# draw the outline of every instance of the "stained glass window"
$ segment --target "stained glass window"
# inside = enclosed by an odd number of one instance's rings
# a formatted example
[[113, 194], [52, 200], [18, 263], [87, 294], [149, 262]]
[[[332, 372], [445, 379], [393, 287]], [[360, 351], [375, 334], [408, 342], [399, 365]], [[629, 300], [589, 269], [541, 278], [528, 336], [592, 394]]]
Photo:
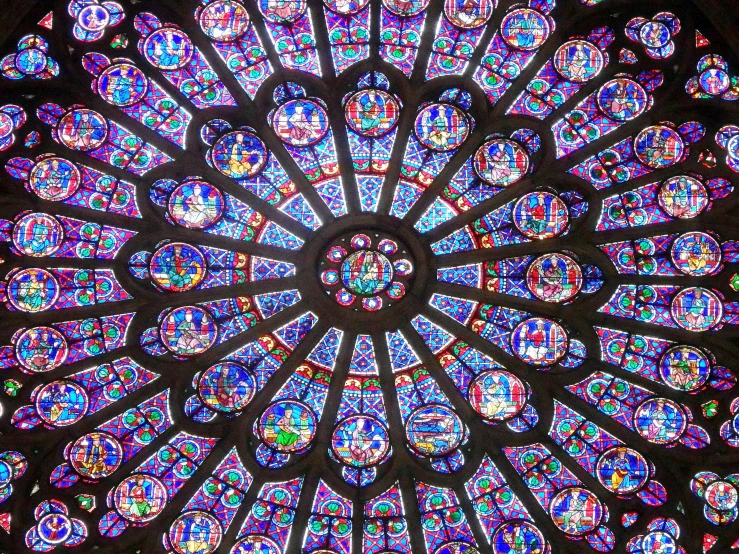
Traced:
[[739, 163], [739, 44], [726, 18], [727, 2], [632, 2], [624, 0], [59, 0], [9, 1], [0, 18], [0, 468], [0, 552], [111, 552], [190, 554], [543, 554], [602, 552], [637, 554], [715, 554], [739, 551], [739, 471], [739, 220], [736, 216]]

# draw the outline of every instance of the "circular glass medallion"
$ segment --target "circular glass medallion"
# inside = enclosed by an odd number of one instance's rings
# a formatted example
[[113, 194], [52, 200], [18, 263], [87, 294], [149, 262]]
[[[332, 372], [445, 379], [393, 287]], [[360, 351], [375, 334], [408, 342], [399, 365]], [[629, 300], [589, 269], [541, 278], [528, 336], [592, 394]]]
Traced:
[[544, 553], [546, 550], [546, 542], [541, 532], [532, 524], [526, 521], [513, 521], [511, 522], [505, 522], [496, 529], [491, 541], [493, 548], [494, 554], [523, 554]]
[[603, 508], [597, 497], [591, 492], [580, 487], [572, 487], [559, 492], [552, 501], [550, 508], [551, 517], [557, 527], [566, 534], [580, 536], [590, 533], [598, 527], [603, 515]]
[[212, 366], [202, 373], [198, 382], [198, 392], [203, 402], [209, 407], [219, 412], [230, 413], [238, 411], [246, 407], [252, 399], [256, 389], [256, 384], [253, 376], [245, 367], [233, 362], [222, 362]]
[[689, 276], [699, 276], [714, 275], [722, 269], [722, 256], [721, 247], [717, 240], [707, 233], [699, 232], [689, 232], [678, 237], [674, 242], [671, 249], [672, 260], [679, 270]]
[[638, 159], [647, 166], [657, 169], [667, 167], [681, 161], [685, 149], [684, 142], [678, 133], [672, 129], [665, 126], [658, 125], [647, 127], [638, 134], [634, 142], [635, 152]]
[[417, 452], [425, 456], [442, 456], [448, 454], [457, 448], [463, 441], [465, 434], [464, 426], [459, 416], [448, 407], [441, 405], [426, 405], [415, 410], [408, 418], [406, 425], [406, 436], [411, 447]]
[[642, 488], [650, 477], [648, 462], [639, 452], [624, 446], [616, 446], [604, 452], [598, 460], [596, 471], [598, 479], [603, 486], [612, 492], [619, 495], [628, 495]]
[[459, 147], [466, 139], [469, 133], [469, 123], [465, 114], [458, 108], [448, 104], [436, 103], [427, 106], [420, 111], [415, 122], [415, 133], [422, 145], [430, 149], [440, 151], [448, 151]]
[[196, 288], [206, 276], [206, 264], [204, 255], [196, 247], [183, 243], [170, 243], [158, 249], [153, 255], [149, 263], [151, 277], [155, 284], [162, 290], [170, 292], [182, 292]]
[[529, 168], [529, 157], [525, 150], [518, 143], [505, 139], [494, 139], [482, 145], [477, 151], [474, 158], [474, 164], [475, 170], [482, 180], [491, 185], [505, 187], [517, 182], [524, 177]]
[[345, 106], [345, 114], [346, 120], [351, 129], [362, 135], [372, 137], [378, 137], [386, 134], [395, 127], [399, 117], [400, 108], [398, 102], [388, 93], [381, 90], [368, 89], [361, 90], [350, 97]]
[[567, 302], [576, 296], [580, 290], [583, 282], [582, 271], [578, 263], [565, 254], [554, 253], [540, 256], [531, 263], [527, 271], [527, 286], [538, 299], [548, 302]]
[[64, 543], [71, 535], [73, 528], [72, 522], [67, 515], [60, 513], [51, 513], [43, 517], [39, 522], [36, 529], [40, 539], [45, 542], [53, 545]]
[[245, 34], [248, 28], [249, 20], [247, 12], [245, 8], [241, 3], [231, 0], [218, 0], [207, 5], [200, 14], [199, 21], [200, 26], [204, 33], [210, 38], [217, 41], [226, 42], [231, 42], [236, 40]]
[[258, 6], [264, 17], [271, 22], [284, 24], [293, 22], [299, 18], [305, 11], [307, 4], [306, 0], [259, 0]]
[[709, 202], [709, 195], [704, 185], [698, 180], [693, 177], [687, 176], [676, 176], [666, 180], [661, 186], [659, 190], [658, 202], [660, 206], [666, 213], [672, 217], [682, 219], [689, 219], [695, 217], [705, 210]]
[[80, 172], [74, 164], [62, 158], [54, 157], [49, 157], [37, 163], [30, 172], [29, 185], [35, 194], [44, 200], [55, 201], [62, 201], [73, 195], [79, 187], [81, 182]]
[[237, 542], [231, 552], [233, 554], [282, 554], [283, 551], [275, 542], [268, 538], [260, 535], [249, 535]]
[[473, 546], [469, 544], [464, 542], [455, 541], [444, 544], [435, 550], [434, 554], [480, 554], [479, 550]]
[[736, 488], [731, 483], [720, 480], [712, 482], [706, 489], [704, 495], [707, 504], [712, 508], [722, 511], [731, 510], [736, 508], [739, 498]]
[[223, 530], [218, 520], [208, 513], [200, 511], [192, 511], [180, 515], [172, 524], [169, 531], [169, 540], [175, 551], [179, 554], [209, 554], [216, 550], [220, 544], [223, 534]]
[[676, 323], [684, 329], [695, 332], [707, 331], [721, 323], [723, 316], [723, 303], [715, 293], [710, 290], [700, 287], [690, 287], [680, 291], [673, 299], [671, 305], [671, 313]]
[[27, 269], [15, 272], [6, 287], [9, 303], [18, 310], [28, 312], [40, 312], [51, 308], [57, 301], [60, 289], [57, 279], [48, 271], [41, 269]]
[[468, 396], [473, 409], [484, 418], [491, 421], [501, 421], [511, 419], [520, 413], [527, 401], [527, 390], [519, 378], [508, 372], [499, 370], [490, 370], [480, 374], [471, 382]]
[[37, 391], [35, 398], [36, 411], [43, 421], [56, 427], [69, 426], [79, 421], [86, 414], [89, 400], [85, 389], [76, 383], [64, 380], [50, 382]]
[[273, 118], [273, 128], [278, 135], [286, 144], [299, 147], [311, 146], [324, 138], [329, 131], [329, 123], [326, 111], [320, 104], [311, 100], [297, 99], [282, 104], [275, 112]]
[[344, 15], [351, 15], [356, 14], [364, 9], [370, 1], [368, 0], [324, 0], [324, 3], [329, 10]]
[[262, 140], [252, 133], [244, 131], [235, 131], [222, 136], [212, 148], [211, 157], [215, 168], [225, 175], [234, 179], [246, 179], [256, 176], [266, 165], [268, 158], [268, 152]]
[[700, 389], [710, 377], [711, 367], [709, 360], [705, 354], [695, 347], [680, 345], [671, 348], [664, 353], [660, 361], [660, 375], [665, 383], [674, 389], [688, 392]]
[[263, 413], [259, 421], [259, 434], [267, 446], [280, 452], [291, 453], [303, 450], [311, 443], [315, 435], [317, 423], [314, 412], [307, 405], [294, 401], [279, 401], [270, 405]]
[[655, 444], [669, 444], [678, 440], [684, 432], [688, 422], [684, 411], [678, 404], [671, 400], [663, 398], [654, 398], [641, 403], [634, 412], [634, 422], [636, 430], [642, 437]]
[[429, 0], [383, 0], [383, 3], [386, 8], [393, 13], [402, 17], [409, 17], [420, 14], [428, 6]]
[[712, 68], [701, 73], [699, 77], [699, 84], [705, 93], [714, 96], [720, 95], [726, 92], [731, 86], [731, 79], [724, 69]]
[[393, 276], [393, 269], [389, 259], [379, 251], [369, 250], [358, 250], [344, 259], [340, 267], [340, 273], [343, 284], [351, 293], [356, 294], [370, 296], [386, 290], [392, 282]]
[[86, 31], [93, 33], [98, 33], [106, 28], [110, 22], [110, 14], [106, 8], [102, 5], [88, 5], [81, 9], [77, 17], [77, 23]]
[[597, 75], [603, 67], [604, 63], [604, 58], [599, 48], [590, 42], [582, 40], [572, 40], [565, 43], [557, 49], [554, 55], [554, 66], [557, 72], [565, 79], [578, 83], [583, 83], [588, 81]]
[[511, 346], [517, 357], [526, 363], [537, 366], [548, 366], [556, 363], [563, 358], [567, 351], [568, 343], [567, 335], [563, 328], [556, 322], [542, 318], [534, 317], [519, 323], [511, 335]]
[[445, 0], [444, 7], [444, 11], [446, 16], [453, 25], [466, 29], [473, 29], [484, 25], [491, 16], [495, 6], [493, 0]]
[[62, 117], [58, 124], [57, 129], [59, 138], [63, 145], [73, 150], [82, 151], [91, 151], [96, 149], [104, 143], [108, 134], [108, 127], [107, 122], [103, 116], [93, 110], [85, 109], [74, 109]]
[[221, 217], [224, 209], [224, 199], [220, 191], [211, 185], [202, 181], [189, 181], [178, 186], [171, 194], [168, 205], [169, 213], [176, 223], [191, 229], [204, 229], [209, 227]]
[[382, 461], [388, 453], [390, 446], [389, 434], [385, 426], [376, 418], [365, 415], [355, 415], [345, 419], [336, 426], [332, 438], [332, 449], [337, 458], [347, 465], [353, 467], [369, 467]]
[[34, 373], [50, 371], [60, 366], [66, 361], [68, 353], [68, 343], [64, 336], [58, 331], [51, 327], [35, 327], [24, 332], [17, 338], [15, 346], [16, 350], [16, 358], [22, 367]]
[[546, 41], [551, 31], [550, 25], [548, 19], [543, 15], [537, 11], [529, 8], [519, 8], [508, 13], [504, 18], [501, 24], [501, 36], [506, 43], [514, 48], [522, 50], [536, 50]]
[[643, 25], [639, 31], [639, 36], [642, 43], [646, 46], [653, 49], [661, 48], [668, 44], [671, 39], [671, 33], [665, 24], [657, 21], [649, 21]]
[[48, 62], [48, 58], [44, 51], [37, 48], [25, 48], [18, 53], [15, 59], [15, 65], [21, 72], [27, 75], [37, 75], [43, 71], [47, 66]]
[[548, 192], [540, 191], [526, 194], [514, 205], [513, 216], [515, 225], [526, 237], [534, 239], [548, 239], [559, 235], [567, 228], [569, 221], [568, 207], [558, 196]]
[[3, 112], [0, 112], [0, 139], [4, 139], [11, 136], [15, 129], [15, 125], [12, 118], [7, 114]]
[[70, 448], [68, 458], [70, 466], [80, 475], [85, 478], [94, 480], [103, 479], [113, 474], [121, 464], [123, 459], [123, 450], [118, 440], [107, 433], [93, 432], [80, 437]]
[[599, 90], [597, 98], [599, 107], [609, 117], [618, 121], [629, 121], [641, 115], [646, 109], [648, 105], [648, 95], [642, 86], [638, 83], [630, 79], [624, 78], [618, 78], [610, 81], [603, 85]]
[[641, 551], [645, 553], [664, 554], [675, 554], [678, 550], [678, 548], [674, 538], [668, 533], [661, 531], [653, 531], [643, 536], [641, 540]]
[[98, 78], [97, 83], [99, 93], [102, 98], [111, 104], [123, 107], [135, 104], [142, 100], [147, 91], [148, 85], [148, 81], [146, 75], [138, 68], [128, 63], [119, 63], [106, 68]]
[[218, 333], [216, 324], [211, 315], [203, 309], [195, 306], [185, 306], [171, 310], [160, 324], [160, 335], [162, 342], [169, 351], [178, 356], [193, 356], [206, 351], [214, 344]]
[[116, 488], [113, 494], [113, 500], [115, 507], [122, 517], [134, 523], [142, 523], [150, 521], [157, 517], [165, 507], [168, 499], [166, 489], [163, 483], [158, 479], [149, 475], [139, 474], [134, 474], [123, 480]]
[[38, 257], [45, 257], [53, 255], [61, 247], [64, 237], [64, 231], [58, 220], [52, 216], [42, 213], [33, 213], [24, 216], [15, 223], [13, 230], [13, 243], [16, 249], [27, 256]]
[[172, 27], [162, 27], [151, 33], [146, 39], [143, 46], [143, 52], [148, 62], [160, 70], [169, 71], [180, 69], [187, 65], [192, 57], [194, 51], [194, 47], [188, 36], [179, 29]]

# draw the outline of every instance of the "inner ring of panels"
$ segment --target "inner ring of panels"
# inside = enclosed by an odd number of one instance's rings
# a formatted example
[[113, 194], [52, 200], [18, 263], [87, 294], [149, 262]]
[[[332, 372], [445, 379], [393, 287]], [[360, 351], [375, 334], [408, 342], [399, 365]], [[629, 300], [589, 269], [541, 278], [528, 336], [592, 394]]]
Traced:
[[325, 0], [211, 0], [115, 2], [73, 0], [26, 5], [22, 24], [7, 33], [0, 55], [0, 161], [4, 167], [0, 210], [3, 398], [0, 425], [0, 543], [15, 551], [97, 551], [367, 554], [538, 554], [571, 552], [688, 553], [737, 547], [739, 402], [734, 401], [739, 247], [733, 182], [739, 166], [738, 61], [701, 13], [683, 3], [606, 0]]

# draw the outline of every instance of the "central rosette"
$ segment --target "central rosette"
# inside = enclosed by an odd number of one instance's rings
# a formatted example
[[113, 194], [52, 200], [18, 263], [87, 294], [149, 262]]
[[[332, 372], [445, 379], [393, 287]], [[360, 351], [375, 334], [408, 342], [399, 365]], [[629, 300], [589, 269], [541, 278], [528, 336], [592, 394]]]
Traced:
[[336, 238], [320, 257], [319, 266], [321, 281], [325, 291], [339, 304], [352, 309], [373, 312], [392, 305], [404, 297], [414, 272], [414, 262], [406, 245], [396, 237], [384, 233], [372, 232], [350, 232]]

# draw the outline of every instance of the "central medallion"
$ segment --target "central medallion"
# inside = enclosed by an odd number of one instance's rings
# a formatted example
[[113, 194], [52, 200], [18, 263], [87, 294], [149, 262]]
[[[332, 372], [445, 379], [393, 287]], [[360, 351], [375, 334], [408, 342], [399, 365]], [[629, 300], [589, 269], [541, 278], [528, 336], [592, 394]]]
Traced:
[[333, 240], [320, 259], [319, 266], [321, 282], [326, 293], [342, 306], [359, 311], [374, 312], [390, 306], [405, 296], [414, 271], [414, 263], [407, 247], [400, 239], [383, 232], [373, 231], [356, 231], [344, 234]]

